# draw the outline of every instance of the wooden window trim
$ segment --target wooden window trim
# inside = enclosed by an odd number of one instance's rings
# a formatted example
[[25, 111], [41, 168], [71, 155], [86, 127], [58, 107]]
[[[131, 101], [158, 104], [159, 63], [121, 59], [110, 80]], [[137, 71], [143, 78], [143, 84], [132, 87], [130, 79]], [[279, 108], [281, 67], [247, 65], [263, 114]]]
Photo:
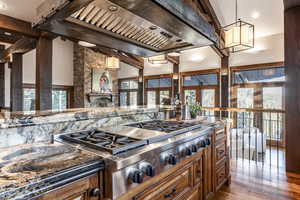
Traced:
[[[52, 85], [52, 90], [62, 90], [67, 91], [67, 108], [71, 108], [73, 107], [74, 97], [74, 88], [73, 86], [59, 85]], [[31, 89], [35, 89], [36, 87], [36, 85], [35, 84], [25, 83], [23, 85], [23, 89], [27, 89], [25, 88]]]
[[257, 69], [264, 69], [271, 68], [284, 67], [285, 63], [283, 62], [274, 62], [270, 63], [264, 63], [249, 65], [238, 66], [230, 67], [231, 72], [238, 71], [252, 70]]

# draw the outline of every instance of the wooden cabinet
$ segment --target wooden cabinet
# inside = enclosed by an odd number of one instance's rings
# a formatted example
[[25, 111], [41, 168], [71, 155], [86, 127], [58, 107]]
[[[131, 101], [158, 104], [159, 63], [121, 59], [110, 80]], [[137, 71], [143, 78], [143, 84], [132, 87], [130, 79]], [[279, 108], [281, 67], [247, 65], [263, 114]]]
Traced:
[[184, 196], [193, 189], [193, 165], [189, 164], [172, 175], [160, 181], [156, 186], [152, 187], [138, 195], [133, 199], [137, 200], [166, 200], [185, 199]]
[[204, 199], [208, 199], [213, 196], [214, 191], [213, 178], [214, 173], [213, 172], [213, 161], [212, 146], [208, 147], [210, 148], [205, 149], [203, 157], [203, 195]]
[[102, 198], [102, 193], [103, 189], [101, 180], [102, 176], [101, 174], [97, 174], [84, 178], [72, 183], [66, 185], [61, 188], [57, 189], [46, 194], [38, 198], [38, 200], [101, 200]]
[[230, 183], [230, 179], [229, 160], [228, 143], [226, 127], [224, 128], [215, 130], [213, 146], [214, 150], [213, 160], [214, 172], [214, 189], [216, 193], [226, 182]]

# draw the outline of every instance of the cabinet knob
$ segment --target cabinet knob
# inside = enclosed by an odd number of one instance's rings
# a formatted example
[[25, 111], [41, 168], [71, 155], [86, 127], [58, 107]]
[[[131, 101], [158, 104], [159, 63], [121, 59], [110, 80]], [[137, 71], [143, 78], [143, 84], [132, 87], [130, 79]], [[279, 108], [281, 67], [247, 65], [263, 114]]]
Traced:
[[132, 172], [131, 177], [131, 179], [133, 183], [139, 183], [139, 184], [143, 182], [143, 178], [144, 178], [143, 172], [142, 172], [139, 170], [134, 170], [136, 171]]
[[99, 188], [95, 188], [91, 190], [90, 195], [92, 197], [96, 197], [100, 195], [101, 190]]
[[175, 156], [171, 154], [170, 156], [169, 154], [168, 160], [168, 164], [172, 165], [176, 165], [177, 161], [176, 157]]

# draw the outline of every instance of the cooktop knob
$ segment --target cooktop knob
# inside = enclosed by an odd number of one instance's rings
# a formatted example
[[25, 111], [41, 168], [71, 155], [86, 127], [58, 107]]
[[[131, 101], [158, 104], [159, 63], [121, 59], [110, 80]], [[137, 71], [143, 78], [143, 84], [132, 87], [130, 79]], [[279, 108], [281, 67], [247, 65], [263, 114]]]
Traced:
[[155, 168], [153, 166], [149, 165], [145, 167], [145, 173], [147, 176], [154, 177], [155, 175]]
[[144, 175], [142, 171], [137, 169], [134, 169], [130, 174], [130, 178], [133, 183], [142, 183], [143, 181], [143, 177]]
[[177, 159], [175, 155], [172, 154], [168, 156], [168, 164], [172, 165], [176, 165], [177, 161]]
[[205, 140], [201, 140], [200, 143], [199, 143], [201, 148], [205, 148], [206, 147], [206, 143]]
[[206, 146], [209, 146], [211, 143], [209, 138], [206, 138], [205, 141]]
[[191, 147], [193, 153], [194, 151], [194, 153], [198, 151], [197, 145], [193, 144]]
[[192, 154], [192, 149], [189, 147], [187, 147], [186, 150], [186, 154], [187, 156], [191, 156]]

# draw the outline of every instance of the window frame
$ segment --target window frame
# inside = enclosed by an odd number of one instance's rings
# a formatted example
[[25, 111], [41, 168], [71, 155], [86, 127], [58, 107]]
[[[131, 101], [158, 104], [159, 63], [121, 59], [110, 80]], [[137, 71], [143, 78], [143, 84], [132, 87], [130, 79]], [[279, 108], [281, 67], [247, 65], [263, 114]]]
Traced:
[[[214, 89], [215, 91], [215, 106], [213, 107], [219, 107], [220, 100], [219, 96], [220, 92], [220, 69], [210, 69], [208, 70], [203, 70], [187, 72], [181, 72], [181, 78], [180, 82], [181, 88], [181, 100], [185, 105], [185, 97], [184, 99], [185, 90], [195, 90], [196, 92], [196, 102], [200, 102], [201, 106], [202, 104], [202, 90], [209, 89]], [[206, 75], [209, 74], [216, 74], [217, 76], [217, 85], [208, 85], [190, 86], [184, 86], [184, 79], [186, 76], [197, 75]]]
[[[138, 95], [138, 88], [134, 89], [128, 88], [130, 89], [121, 89], [121, 83], [124, 81], [137, 81], [138, 83], [138, 77], [132, 77], [130, 78], [124, 78], [118, 79], [118, 90], [119, 94], [123, 93], [126, 93], [127, 94], [126, 103], [127, 106], [130, 106], [130, 92], [137, 92]], [[119, 100], [118, 105], [121, 106], [121, 96], [119, 95]]]
[[[67, 109], [72, 108], [73, 106], [74, 98], [73, 96], [74, 92], [74, 88], [73, 86], [59, 85], [52, 85], [52, 92], [53, 90], [62, 91], [66, 91], [67, 93]], [[33, 84], [24, 83], [22, 89], [23, 95], [24, 97], [24, 89], [35, 89], [36, 91], [36, 86], [37, 85]]]
[[[173, 89], [172, 91], [173, 85], [173, 81], [172, 76], [173, 78], [172, 74], [160, 74], [162, 75], [145, 76], [144, 77], [144, 93], [145, 105], [148, 105], [148, 91], [155, 91], [156, 95], [156, 105], [160, 105], [160, 91], [169, 91], [169, 97], [172, 98], [173, 94]], [[147, 88], [148, 82], [149, 80], [154, 79], [159, 79], [161, 78], [170, 78], [171, 80], [171, 86], [169, 87], [165, 87], [151, 88]]]

